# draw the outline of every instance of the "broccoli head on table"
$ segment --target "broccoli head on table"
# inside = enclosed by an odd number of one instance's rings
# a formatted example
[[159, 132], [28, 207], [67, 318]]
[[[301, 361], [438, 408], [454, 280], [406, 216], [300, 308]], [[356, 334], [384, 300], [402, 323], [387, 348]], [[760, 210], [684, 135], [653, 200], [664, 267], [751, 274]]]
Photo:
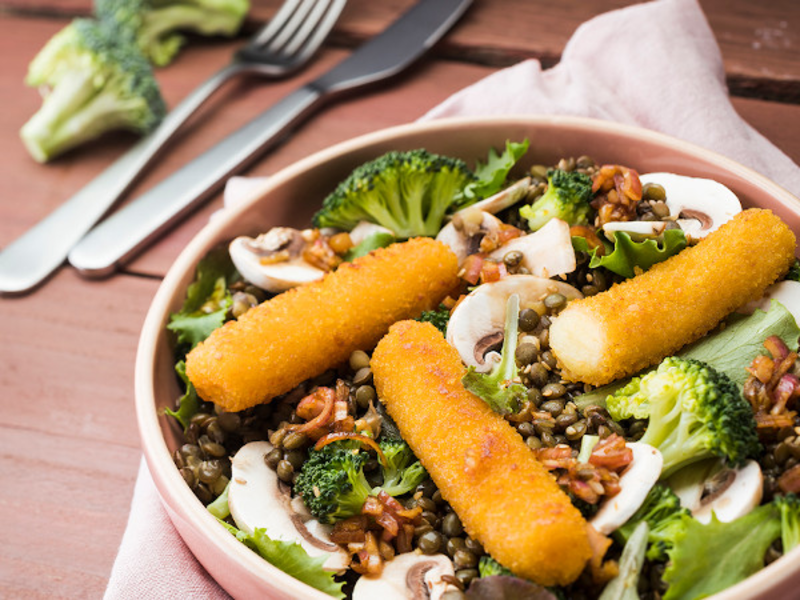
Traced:
[[42, 163], [72, 148], [112, 130], [127, 129], [142, 133], [148, 132], [160, 122], [166, 112], [166, 108], [150, 65], [135, 45], [120, 38], [116, 29], [104, 23], [86, 19], [76, 19], [50, 39], [30, 64], [26, 84], [45, 89], [45, 96], [41, 107], [21, 129], [21, 137], [32, 156]]

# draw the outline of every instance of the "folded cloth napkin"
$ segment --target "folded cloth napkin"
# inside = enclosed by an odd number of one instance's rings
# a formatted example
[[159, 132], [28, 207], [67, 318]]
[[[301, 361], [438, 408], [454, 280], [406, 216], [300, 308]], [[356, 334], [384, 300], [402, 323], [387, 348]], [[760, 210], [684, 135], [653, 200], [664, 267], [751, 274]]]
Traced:
[[[559, 65], [544, 71], [538, 61], [529, 60], [497, 72], [458, 93], [421, 118], [432, 119], [455, 115], [556, 114], [593, 117], [641, 126], [667, 133], [719, 152], [750, 166], [800, 196], [800, 169], [789, 158], [740, 118], [728, 98], [720, 50], [696, 0], [658, 0], [603, 14], [579, 27], [566, 47]], [[143, 464], [136, 485], [129, 522], [106, 590], [106, 598], [223, 598], [227, 596], [189, 552], [163, 510], [150, 475]], [[226, 191], [226, 202], [235, 202], [238, 195], [247, 191], [248, 182], [234, 178]], [[646, 35], [631, 35], [646, 31]]]

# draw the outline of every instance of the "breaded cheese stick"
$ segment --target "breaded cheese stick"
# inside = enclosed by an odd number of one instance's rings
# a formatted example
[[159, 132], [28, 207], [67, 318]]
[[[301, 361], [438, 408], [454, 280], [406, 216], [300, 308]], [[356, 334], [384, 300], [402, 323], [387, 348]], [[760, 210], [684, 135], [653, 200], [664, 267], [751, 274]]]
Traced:
[[447, 246], [428, 238], [418, 238], [377, 250], [350, 263], [346, 263], [319, 281], [284, 292], [250, 310], [237, 320], [228, 322], [190, 352], [186, 360], [186, 372], [201, 398], [215, 403], [227, 411], [239, 411], [271, 399], [347, 360], [352, 351], [372, 349], [391, 324], [402, 319], [415, 318], [424, 310], [434, 308], [457, 284], [457, 258]]
[[749, 302], [761, 297], [768, 286], [786, 273], [794, 260], [796, 237], [784, 222], [768, 210], [752, 209], [742, 212], [702, 241], [639, 275], [594, 296], [571, 302], [552, 323], [550, 330], [550, 345], [567, 379], [602, 385], [650, 366], [706, 334], [731, 312]]
[[461, 520], [469, 535], [478, 540], [491, 555], [515, 574], [544, 585], [568, 584], [578, 577], [591, 554], [585, 520], [511, 425], [480, 399], [465, 389], [460, 380], [466, 372], [457, 352], [431, 324], [404, 320], [394, 325], [375, 349], [371, 362], [377, 392], [403, 436]]

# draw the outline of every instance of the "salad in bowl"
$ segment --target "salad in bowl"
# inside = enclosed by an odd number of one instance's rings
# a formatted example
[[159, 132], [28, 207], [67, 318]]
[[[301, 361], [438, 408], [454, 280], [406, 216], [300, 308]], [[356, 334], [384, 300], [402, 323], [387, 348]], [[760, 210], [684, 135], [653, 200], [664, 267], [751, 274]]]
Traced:
[[[204, 512], [201, 536], [192, 527], [181, 532], [207, 567], [215, 560], [191, 542], [207, 536], [246, 559], [249, 569], [277, 567], [299, 586], [283, 594], [346, 598], [700, 598], [745, 587], [781, 565], [800, 540], [800, 425], [795, 404], [800, 392], [797, 239], [778, 210], [763, 208], [722, 179], [688, 169], [647, 167], [659, 160], [604, 156], [601, 143], [542, 150], [538, 133], [507, 127], [471, 157], [414, 144], [416, 138], [354, 154], [334, 185], [317, 184], [317, 208], [305, 224], [244, 227], [246, 211], [199, 242], [160, 314], [156, 379], [173, 392], [157, 414], [169, 447], [170, 486], [182, 485], [181, 500]], [[177, 523], [183, 507], [165, 500]]]

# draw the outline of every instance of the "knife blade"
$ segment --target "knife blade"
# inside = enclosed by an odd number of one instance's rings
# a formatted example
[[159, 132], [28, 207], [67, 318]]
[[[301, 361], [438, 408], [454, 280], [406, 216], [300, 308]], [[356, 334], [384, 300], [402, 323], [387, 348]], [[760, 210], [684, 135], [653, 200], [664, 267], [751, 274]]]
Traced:
[[243, 168], [261, 154], [283, 134], [320, 107], [326, 101], [344, 92], [363, 87], [399, 73], [421, 56], [448, 31], [467, 9], [472, 0], [421, 0], [380, 34], [368, 41], [347, 58], [317, 79], [295, 91], [97, 226], [71, 250], [68, 256], [69, 262], [83, 274], [91, 276], [107, 276], [133, 257], [187, 213], [217, 190], [226, 178]]

